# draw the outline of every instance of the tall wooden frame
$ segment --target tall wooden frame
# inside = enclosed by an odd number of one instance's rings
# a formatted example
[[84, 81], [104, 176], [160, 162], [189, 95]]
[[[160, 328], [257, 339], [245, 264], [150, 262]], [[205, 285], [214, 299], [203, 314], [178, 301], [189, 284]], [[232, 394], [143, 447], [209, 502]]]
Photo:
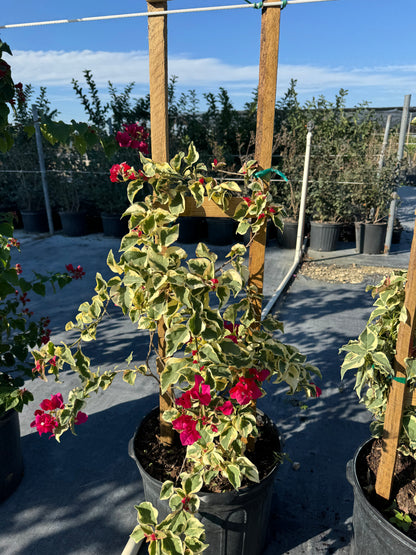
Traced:
[[[265, 169], [271, 166], [272, 156], [276, 92], [281, 7], [266, 7], [272, 0], [265, 0], [262, 9], [260, 47], [258, 99], [256, 133], [255, 157], [261, 168]], [[167, 21], [167, 14], [148, 17], [149, 52], [150, 111], [151, 117], [151, 146], [152, 158], [159, 162], [167, 162], [169, 157], [168, 122]], [[266, 220], [251, 244], [249, 254], [249, 282], [256, 287], [259, 293], [263, 293], [263, 287], [266, 235]], [[192, 197], [187, 199], [183, 216], [228, 217], [232, 217], [241, 198], [232, 198], [226, 212], [212, 201], [205, 199], [201, 207], [197, 207]], [[163, 320], [158, 324], [158, 372], [163, 370], [165, 355], [165, 330]], [[147, 0], [148, 12], [163, 11], [167, 10], [167, 0]], [[170, 428], [161, 418], [161, 441], [167, 444], [172, 444], [173, 436]], [[257, 321], [261, 320], [261, 294], [252, 301]], [[161, 413], [169, 407], [172, 399], [168, 392], [160, 398]]]

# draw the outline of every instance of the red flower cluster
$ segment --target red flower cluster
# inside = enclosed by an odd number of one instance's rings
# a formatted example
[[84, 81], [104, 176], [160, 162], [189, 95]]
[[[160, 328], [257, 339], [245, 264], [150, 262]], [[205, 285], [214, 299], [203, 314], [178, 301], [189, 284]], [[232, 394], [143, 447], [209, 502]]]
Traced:
[[[63, 401], [62, 394], [58, 393], [59, 394], [51, 395], [51, 399], [44, 399], [40, 404], [40, 409], [35, 410], [35, 420], [30, 425], [31, 427], [36, 428], [40, 436], [44, 433], [51, 433], [51, 437], [54, 436], [54, 432], [59, 424], [55, 416], [54, 411], [63, 409], [65, 406]], [[75, 424], [81, 424], [87, 421], [88, 417], [84, 412], [78, 411], [75, 421]]]
[[42, 327], [41, 334], [42, 332], [41, 340], [41, 344], [46, 344], [49, 342], [51, 331], [48, 327], [50, 323], [50, 321], [49, 317], [43, 317], [40, 319], [40, 323]]
[[204, 383], [203, 377], [199, 374], [195, 374], [195, 383], [193, 387], [189, 390], [183, 393], [182, 396], [176, 399], [176, 404], [183, 407], [183, 408], [187, 409], [192, 407], [192, 399], [198, 399], [202, 405], [207, 406], [210, 404], [211, 400], [210, 386]]
[[194, 420], [191, 416], [187, 415], [182, 415], [173, 421], [172, 424], [174, 429], [180, 432], [180, 438], [182, 445], [192, 445], [196, 441], [202, 437], [196, 429], [197, 420]]
[[135, 123], [133, 124], [125, 124], [124, 126], [125, 132], [117, 132], [116, 139], [120, 147], [137, 149], [141, 152], [146, 156], [148, 155], [148, 144], [145, 142], [149, 135], [147, 131], [141, 126]]
[[71, 275], [71, 278], [76, 280], [81, 279], [84, 275], [85, 277], [85, 272], [81, 266], [79, 264], [75, 269], [72, 264], [67, 264], [66, 267], [67, 272]]
[[9, 238], [8, 241], [7, 245], [6, 245], [8, 248], [15, 247], [19, 248], [20, 247], [20, 243], [17, 239], [13, 238]]
[[15, 266], [16, 272], [19, 276], [22, 272], [22, 268], [20, 264], [18, 262]]
[[230, 397], [236, 400], [241, 405], [247, 404], [251, 401], [260, 398], [262, 394], [261, 390], [256, 382], [263, 382], [270, 375], [270, 371], [266, 369], [260, 371], [255, 368], [249, 368], [249, 373], [254, 377], [240, 377], [236, 385], [230, 389]]
[[123, 180], [125, 176], [129, 179], [135, 179], [136, 177], [133, 169], [126, 163], [124, 162], [120, 164], [115, 164], [111, 167], [110, 172], [110, 181], [116, 183], [121, 179]]

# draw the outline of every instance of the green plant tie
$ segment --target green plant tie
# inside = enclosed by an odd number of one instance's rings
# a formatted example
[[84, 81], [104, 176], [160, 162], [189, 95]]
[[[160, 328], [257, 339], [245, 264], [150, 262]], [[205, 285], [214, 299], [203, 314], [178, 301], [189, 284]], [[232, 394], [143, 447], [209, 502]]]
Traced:
[[[264, 3], [263, 1], [258, 2], [254, 2], [254, 3], [249, 0], [245, 0], [245, 1], [253, 6], [253, 8], [257, 9], [261, 9], [263, 7]], [[288, 0], [282, 0], [282, 4], [280, 8], [281, 10], [285, 8]]]
[[254, 3], [249, 0], [245, 0], [245, 1], [253, 6], [253, 8], [257, 9], [261, 9], [263, 6], [263, 1], [258, 2], [254, 2]]
[[259, 178], [267, 177], [272, 172], [277, 174], [281, 177], [287, 182], [289, 181], [285, 174], [276, 168], [274, 167], [270, 167], [272, 168], [265, 169], [254, 173], [254, 177]]
[[406, 384], [406, 378], [404, 377], [398, 377], [394, 376], [393, 378], [392, 376], [392, 380], [394, 380], [400, 383], [405, 384]]

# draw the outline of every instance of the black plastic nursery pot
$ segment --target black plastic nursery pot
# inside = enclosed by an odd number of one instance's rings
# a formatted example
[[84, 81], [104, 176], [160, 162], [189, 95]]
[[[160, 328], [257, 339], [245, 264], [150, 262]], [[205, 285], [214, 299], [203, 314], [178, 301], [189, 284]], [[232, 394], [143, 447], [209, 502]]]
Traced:
[[36, 211], [21, 211], [21, 214], [23, 225], [24, 230], [29, 233], [45, 233], [49, 231], [49, 227], [47, 217], [46, 210], [38, 210]]
[[384, 247], [387, 227], [387, 223], [378, 223], [374, 224], [366, 223], [364, 225], [364, 232], [363, 253], [368, 254], [382, 254], [384, 251]]
[[83, 212], [59, 212], [62, 224], [63, 234], [69, 236], [81, 236], [87, 234], [87, 225], [86, 214]]
[[395, 527], [369, 502], [364, 493], [360, 484], [357, 473], [357, 463], [364, 455], [368, 450], [368, 446], [373, 442], [372, 438], [359, 447], [354, 457], [347, 464], [347, 479], [352, 486], [354, 495], [353, 526], [354, 531], [351, 549], [351, 555], [411, 555], [416, 553], [416, 542], [402, 533], [399, 529]]
[[326, 252], [336, 250], [340, 231], [342, 224], [326, 222], [311, 222], [310, 243], [310, 248], [313, 250], [322, 251]]
[[23, 476], [23, 460], [21, 448], [20, 435], [19, 415], [15, 410], [11, 409], [4, 414], [0, 419], [0, 503], [8, 498], [15, 490], [18, 486]]
[[298, 222], [294, 221], [285, 220], [284, 225], [283, 232], [277, 229], [277, 239], [278, 243], [282, 248], [289, 249], [295, 249], [296, 247], [297, 238]]
[[186, 244], [191, 243], [197, 243], [205, 238], [207, 224], [205, 218], [199, 217], [189, 217], [178, 217], [179, 229], [179, 236], [178, 241]]
[[213, 217], [211, 218], [207, 218], [207, 240], [209, 244], [218, 245], [229, 245], [234, 243], [236, 239], [235, 232], [236, 227], [233, 218], [221, 218]]
[[[236, 491], [220, 493], [198, 493], [201, 501], [198, 517], [205, 527], [206, 541], [210, 546], [204, 551], [204, 555], [262, 555], [266, 542], [273, 490], [273, 482], [280, 463], [277, 463], [270, 473], [257, 484], [253, 484]], [[134, 447], [136, 437], [140, 436], [142, 427], [151, 416], [152, 412], [145, 417], [129, 444], [129, 455], [135, 460], [142, 478], [145, 500], [151, 502], [158, 510], [160, 519], [165, 518], [170, 512], [168, 501], [159, 499], [162, 482], [152, 477], [143, 467], [137, 457]], [[156, 408], [151, 412], [160, 410]]]
[[101, 218], [103, 230], [103, 235], [108, 236], [116, 237], [120, 238], [127, 234], [128, 230], [128, 223], [127, 219], [121, 219], [119, 215], [110, 214], [102, 213]]

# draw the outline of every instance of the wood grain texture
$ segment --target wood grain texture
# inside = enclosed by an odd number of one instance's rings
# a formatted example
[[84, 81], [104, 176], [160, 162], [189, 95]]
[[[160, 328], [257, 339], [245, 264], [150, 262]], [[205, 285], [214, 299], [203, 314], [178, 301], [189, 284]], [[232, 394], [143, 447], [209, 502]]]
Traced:
[[[167, 162], [169, 158], [168, 123], [168, 72], [167, 49], [167, 15], [162, 15], [148, 18], [149, 63], [150, 107], [151, 147], [151, 156], [154, 161], [161, 162]], [[167, 0], [148, 0], [148, 12], [163, 11], [167, 10]]]
[[[407, 391], [407, 385], [393, 380], [388, 399], [386, 410], [383, 437], [383, 450], [377, 474], [376, 493], [384, 499], [389, 499], [391, 495], [391, 489], [399, 439], [402, 423], [403, 412]], [[405, 294], [405, 305], [407, 312], [407, 322], [401, 322], [399, 327], [394, 367], [396, 377], [406, 377], [405, 364], [405, 359], [410, 356], [413, 349], [416, 317], [416, 227], [415, 225], [412, 243]]]

